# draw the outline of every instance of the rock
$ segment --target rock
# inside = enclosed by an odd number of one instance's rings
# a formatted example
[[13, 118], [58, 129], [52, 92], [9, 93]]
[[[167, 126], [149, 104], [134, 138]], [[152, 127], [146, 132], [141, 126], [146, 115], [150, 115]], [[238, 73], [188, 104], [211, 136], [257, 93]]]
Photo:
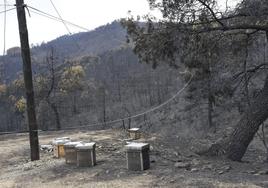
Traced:
[[218, 174], [220, 174], [220, 175], [225, 173], [223, 172], [225, 171], [219, 171]]
[[48, 152], [52, 152], [53, 150], [53, 146], [51, 145], [40, 145], [40, 150], [43, 151]]
[[197, 168], [193, 168], [189, 171], [194, 172], [198, 172], [198, 169]]
[[107, 169], [105, 173], [107, 174], [111, 171], [108, 170]]
[[268, 175], [268, 170], [262, 170], [264, 171], [259, 171], [258, 174], [261, 175]]
[[24, 171], [28, 171], [32, 169], [33, 168], [29, 166], [25, 166], [25, 168], [24, 166], [22, 170]]
[[118, 149], [114, 148], [110, 148], [107, 150], [112, 151], [116, 151]]
[[181, 162], [176, 162], [174, 165], [174, 167], [179, 168], [189, 168], [190, 166], [190, 164], [189, 163]]
[[225, 166], [222, 168], [226, 171], [227, 171], [231, 170], [231, 166]]
[[163, 160], [161, 161], [165, 164], [168, 164], [168, 161], [167, 160]]
[[192, 162], [193, 165], [196, 166], [200, 164], [200, 161], [196, 160], [198, 159], [193, 159]]
[[145, 176], [150, 175], [148, 174], [150, 173], [146, 172], [141, 175]]
[[172, 183], [175, 183], [175, 180], [173, 179], [168, 182]]
[[205, 170], [212, 170], [213, 169], [213, 165], [211, 164], [207, 164], [209, 165], [204, 165], [202, 169]]
[[244, 173], [252, 174], [256, 174], [256, 171], [252, 170], [253, 171], [247, 171]]
[[33, 165], [34, 167], [38, 167], [42, 165], [41, 164], [35, 163]]
[[174, 154], [175, 156], [179, 156], [180, 154], [180, 153], [175, 151]]

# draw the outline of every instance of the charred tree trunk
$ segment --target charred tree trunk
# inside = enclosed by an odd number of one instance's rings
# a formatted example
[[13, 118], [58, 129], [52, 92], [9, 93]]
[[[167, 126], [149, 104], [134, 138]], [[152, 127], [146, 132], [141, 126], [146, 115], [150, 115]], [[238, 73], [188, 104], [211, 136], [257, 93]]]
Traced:
[[55, 85], [55, 74], [54, 65], [55, 61], [54, 56], [54, 50], [52, 47], [51, 52], [50, 58], [47, 58], [47, 61], [48, 65], [51, 64], [50, 67], [51, 78], [51, 82], [49, 90], [46, 97], [46, 100], [50, 107], [52, 109], [55, 116], [56, 124], [56, 129], [59, 130], [61, 129], [60, 117], [59, 114], [58, 109], [55, 103], [50, 100], [50, 97], [53, 91], [54, 91]]
[[53, 103], [49, 100], [51, 99], [47, 99], [47, 102], [52, 110], [55, 116], [56, 124], [56, 128], [57, 130], [61, 130], [60, 116], [58, 110], [57, 106], [55, 106], [57, 105]]
[[[267, 74], [263, 88], [260, 93], [254, 101], [252, 101], [250, 105], [238, 123], [235, 127], [231, 135], [222, 141], [212, 145], [209, 150], [203, 153], [210, 155], [219, 155], [224, 154], [228, 158], [235, 161], [240, 161], [244, 155], [246, 151], [248, 146], [253, 139], [258, 130], [260, 126], [268, 117], [268, 76]], [[266, 42], [268, 42], [268, 31], [266, 31]]]
[[207, 84], [208, 89], [207, 87], [208, 92], [207, 90], [208, 107], [208, 122], [209, 130], [210, 128], [213, 132], [214, 134], [216, 131], [216, 127], [214, 123], [213, 122], [213, 112], [214, 96], [212, 90], [211, 81], [212, 83], [211, 72], [211, 62], [212, 60], [211, 53], [209, 50], [208, 54], [208, 58], [207, 73], [208, 77]]
[[216, 132], [216, 128], [214, 124], [213, 123], [213, 115], [212, 117], [213, 109], [213, 97], [209, 88], [208, 104], [208, 121], [209, 127], [211, 130], [212, 128], [214, 133]]
[[226, 139], [222, 141], [211, 146], [211, 148], [206, 153], [210, 155], [217, 155], [224, 154], [228, 158], [235, 161], [240, 161], [244, 155], [246, 151], [248, 146], [253, 139], [259, 128], [262, 123], [267, 119], [268, 115], [268, 77], [267, 75], [263, 89], [254, 101], [252, 101], [251, 105], [246, 111], [238, 123], [230, 136]]
[[56, 126], [57, 130], [60, 130], [61, 128], [60, 118], [58, 110], [56, 104], [52, 103], [54, 104], [51, 104], [51, 107], [55, 115], [56, 122]]
[[213, 129], [214, 134], [216, 132], [216, 128], [214, 124], [213, 123], [213, 118], [212, 113], [213, 115], [213, 109], [214, 97], [211, 90], [211, 76], [209, 71], [208, 86], [208, 99], [207, 97], [208, 101], [208, 121], [209, 129]]

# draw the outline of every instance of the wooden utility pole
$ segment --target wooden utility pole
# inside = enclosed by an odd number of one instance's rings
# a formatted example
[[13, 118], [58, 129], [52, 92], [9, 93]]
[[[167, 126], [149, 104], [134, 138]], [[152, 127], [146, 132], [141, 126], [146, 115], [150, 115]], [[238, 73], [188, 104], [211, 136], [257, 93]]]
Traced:
[[16, 4], [17, 14], [19, 29], [21, 48], [21, 54], [23, 62], [23, 69], [25, 88], [26, 92], [27, 112], [28, 119], [29, 133], [30, 144], [31, 154], [31, 160], [39, 160], [40, 156], [39, 155], [39, 147], [38, 132], [38, 128], [36, 118], [35, 108], [34, 95], [33, 87], [32, 74], [31, 61], [29, 43], [28, 38], [27, 23], [26, 25], [25, 7], [24, 0], [16, 0]]

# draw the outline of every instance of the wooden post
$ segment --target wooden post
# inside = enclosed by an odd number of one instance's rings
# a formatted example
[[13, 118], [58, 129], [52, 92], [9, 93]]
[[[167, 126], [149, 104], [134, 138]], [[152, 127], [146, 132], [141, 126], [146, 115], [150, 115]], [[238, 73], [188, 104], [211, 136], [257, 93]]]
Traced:
[[31, 153], [31, 160], [39, 160], [40, 156], [39, 155], [39, 150], [38, 129], [35, 111], [34, 94], [33, 87], [32, 74], [31, 61], [29, 43], [28, 38], [28, 34], [26, 20], [25, 12], [24, 8], [25, 8], [24, 0], [16, 0], [16, 5], [18, 22], [20, 38], [21, 48], [21, 54], [23, 62], [23, 67], [24, 81], [26, 93], [27, 111], [28, 120], [29, 132], [30, 145]]

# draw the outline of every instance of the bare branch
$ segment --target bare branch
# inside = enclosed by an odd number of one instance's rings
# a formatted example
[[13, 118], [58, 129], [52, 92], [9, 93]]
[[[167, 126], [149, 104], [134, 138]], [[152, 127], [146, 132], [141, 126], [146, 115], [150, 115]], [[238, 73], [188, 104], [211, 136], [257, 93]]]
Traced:
[[223, 23], [219, 20], [210, 6], [203, 1], [202, 0], [198, 0], [198, 2], [199, 2], [209, 10], [215, 20], [223, 27], [225, 27]]

